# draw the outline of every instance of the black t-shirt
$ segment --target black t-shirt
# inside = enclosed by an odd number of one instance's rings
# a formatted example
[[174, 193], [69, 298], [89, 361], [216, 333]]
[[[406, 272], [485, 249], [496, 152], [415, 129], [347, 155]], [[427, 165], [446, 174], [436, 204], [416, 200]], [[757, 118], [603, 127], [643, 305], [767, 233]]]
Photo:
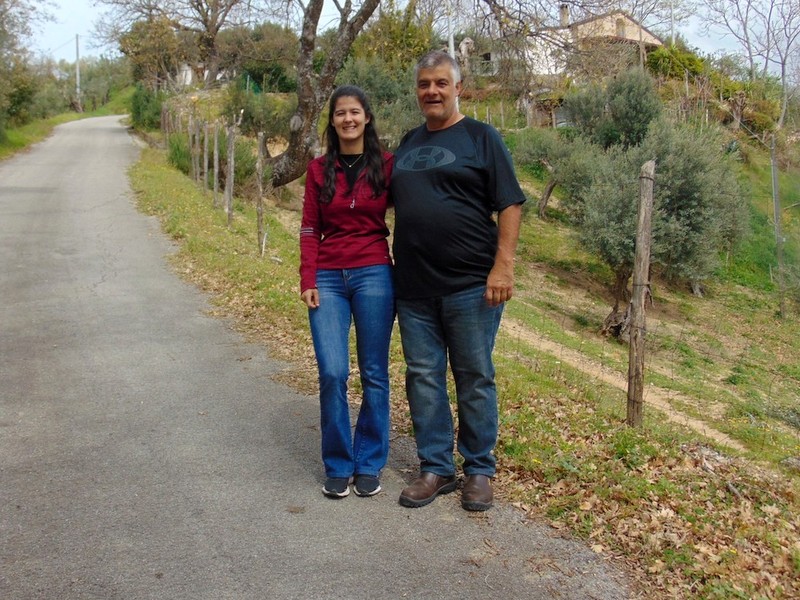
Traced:
[[512, 205], [524, 203], [525, 197], [516, 178], [510, 154], [497, 131], [487, 124], [466, 117], [444, 130], [430, 131], [423, 125], [406, 134], [396, 152], [391, 182], [391, 193], [395, 209], [395, 226], [393, 247], [397, 297], [403, 299], [431, 298], [449, 294], [485, 283], [494, 262], [497, 244], [497, 226], [492, 214]]

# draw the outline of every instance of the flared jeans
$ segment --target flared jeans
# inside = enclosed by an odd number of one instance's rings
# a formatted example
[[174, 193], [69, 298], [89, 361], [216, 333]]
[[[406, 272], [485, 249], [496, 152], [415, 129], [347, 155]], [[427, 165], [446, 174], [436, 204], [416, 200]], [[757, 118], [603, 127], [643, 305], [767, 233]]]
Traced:
[[[347, 478], [356, 475], [379, 476], [387, 461], [389, 448], [389, 394], [388, 353], [395, 313], [392, 267], [387, 264], [349, 269], [320, 269], [317, 273], [317, 286], [320, 302], [319, 307], [309, 310], [310, 327], [319, 371], [321, 426], [321, 450], [326, 477]], [[350, 368], [349, 337], [352, 322], [355, 327], [356, 351], [363, 393], [354, 433], [352, 431], [347, 391]]]

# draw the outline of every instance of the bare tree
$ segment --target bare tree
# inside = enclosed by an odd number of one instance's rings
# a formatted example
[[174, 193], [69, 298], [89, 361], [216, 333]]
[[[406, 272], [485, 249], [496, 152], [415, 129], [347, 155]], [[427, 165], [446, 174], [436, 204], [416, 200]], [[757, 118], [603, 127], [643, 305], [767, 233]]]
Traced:
[[769, 58], [770, 63], [774, 65], [779, 74], [781, 83], [781, 110], [777, 125], [778, 129], [782, 128], [785, 120], [791, 91], [790, 80], [792, 59], [797, 60], [798, 46], [800, 39], [800, 3], [796, 0], [787, 0], [771, 3], [770, 9], [765, 18], [769, 23], [764, 35], [771, 34], [771, 38], [764, 41], [764, 45], [772, 49]]
[[762, 42], [758, 34], [766, 24], [761, 23], [761, 11], [759, 5], [764, 4], [766, 0], [702, 0], [705, 11], [705, 16], [703, 28], [706, 34], [713, 29], [717, 30], [725, 37], [732, 37], [737, 43], [741, 49], [747, 62], [749, 78], [751, 82], [766, 74], [768, 65], [769, 48], [762, 47]]
[[[578, 49], [566, 28], [569, 24], [620, 9], [644, 25], [661, 28], [684, 22], [690, 14], [691, 0], [577, 0], [557, 2], [550, 0], [480, 0], [477, 9], [483, 13], [484, 28], [490, 37], [502, 40], [505, 55], [513, 57], [517, 64], [526, 67], [522, 75], [524, 86], [550, 88], [554, 87], [556, 81], [551, 76], [542, 81], [531, 78], [542, 65], [557, 64], [556, 68], [547, 70], [551, 75], [566, 68], [575, 67], [579, 73], [588, 73], [597, 65], [600, 56], [614, 63], [622, 62], [627, 69], [629, 60], [614, 49], [597, 47]], [[644, 47], [639, 45], [640, 63], [644, 56]], [[532, 90], [525, 89], [526, 94]]]
[[335, 32], [336, 41], [325, 55], [324, 63], [317, 73], [314, 67], [314, 58], [324, 0], [309, 0], [304, 4], [299, 0], [295, 0], [295, 5], [301, 8], [302, 23], [300, 35], [300, 51], [296, 67], [298, 104], [290, 123], [290, 135], [287, 149], [280, 155], [270, 158], [268, 162], [272, 170], [272, 183], [275, 187], [283, 185], [301, 176], [319, 144], [317, 126], [320, 115], [334, 88], [336, 76], [341, 69], [354, 41], [379, 4], [379, 0], [364, 0], [357, 6], [350, 0], [333, 0], [338, 16]]
[[165, 18], [177, 32], [187, 32], [195, 35], [198, 54], [204, 70], [204, 77], [207, 83], [216, 82], [220, 62], [217, 44], [219, 33], [224, 28], [242, 24], [249, 20], [255, 9], [253, 3], [248, 0], [97, 0], [98, 3], [105, 6], [108, 10], [98, 18], [95, 28], [104, 40], [116, 42], [138, 22]]
[[796, 60], [800, 41], [800, 4], [795, 0], [703, 0], [706, 11], [706, 28], [717, 28], [737, 41], [744, 54], [749, 66], [749, 76], [751, 81], [766, 77], [772, 68], [779, 75], [781, 83], [781, 109], [777, 127], [781, 128], [784, 122], [791, 92], [789, 81], [791, 73], [791, 61]]
[[685, 23], [693, 12], [696, 4], [695, 0], [620, 0], [619, 8], [641, 23], [649, 28], [664, 30], [669, 29], [672, 35], [675, 26]]

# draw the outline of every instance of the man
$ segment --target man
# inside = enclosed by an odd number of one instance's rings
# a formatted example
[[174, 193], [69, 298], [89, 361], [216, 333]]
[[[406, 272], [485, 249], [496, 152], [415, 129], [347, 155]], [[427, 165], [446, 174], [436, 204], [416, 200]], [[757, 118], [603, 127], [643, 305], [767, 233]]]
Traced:
[[464, 509], [479, 512], [491, 508], [493, 497], [491, 479], [495, 473], [494, 449], [498, 430], [498, 411], [492, 354], [504, 303], [512, 297], [514, 277], [513, 266], [524, 197], [515, 175], [510, 155], [496, 129], [461, 114], [456, 104], [462, 88], [458, 63], [445, 52], [435, 51], [424, 56], [415, 68], [416, 95], [426, 123], [407, 133], [397, 149], [391, 184], [395, 212], [394, 253], [398, 318], [406, 364], [406, 388], [420, 463], [420, 476], [401, 492], [399, 503], [408, 507], [426, 506], [440, 494], [452, 492], [457, 486], [453, 447], [453, 420], [446, 383], [448, 357], [456, 386], [458, 422], [457, 448], [463, 459], [464, 483], [461, 502]]

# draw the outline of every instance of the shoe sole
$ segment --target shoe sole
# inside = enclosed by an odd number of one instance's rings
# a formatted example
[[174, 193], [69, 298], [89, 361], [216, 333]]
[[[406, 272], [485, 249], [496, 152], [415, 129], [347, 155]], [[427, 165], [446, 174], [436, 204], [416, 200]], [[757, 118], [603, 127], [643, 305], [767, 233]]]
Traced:
[[326, 497], [334, 499], [340, 499], [348, 496], [350, 492], [349, 487], [344, 491], [340, 493], [330, 491], [323, 487], [322, 492]]
[[492, 507], [492, 503], [487, 503], [475, 501], [468, 501], [466, 502], [462, 502], [462, 508], [465, 510], [475, 512], [480, 512], [488, 510]]
[[429, 504], [435, 500], [437, 496], [453, 492], [457, 486], [457, 481], [453, 481], [441, 487], [430, 497], [419, 500], [415, 500], [402, 495], [399, 498], [399, 502], [402, 506], [412, 508], [417, 508], [425, 506]]
[[367, 492], [363, 492], [357, 489], [354, 489], [354, 492], [357, 496], [362, 497], [369, 497], [373, 496], [377, 494], [382, 490], [381, 486], [379, 486], [373, 491]]

